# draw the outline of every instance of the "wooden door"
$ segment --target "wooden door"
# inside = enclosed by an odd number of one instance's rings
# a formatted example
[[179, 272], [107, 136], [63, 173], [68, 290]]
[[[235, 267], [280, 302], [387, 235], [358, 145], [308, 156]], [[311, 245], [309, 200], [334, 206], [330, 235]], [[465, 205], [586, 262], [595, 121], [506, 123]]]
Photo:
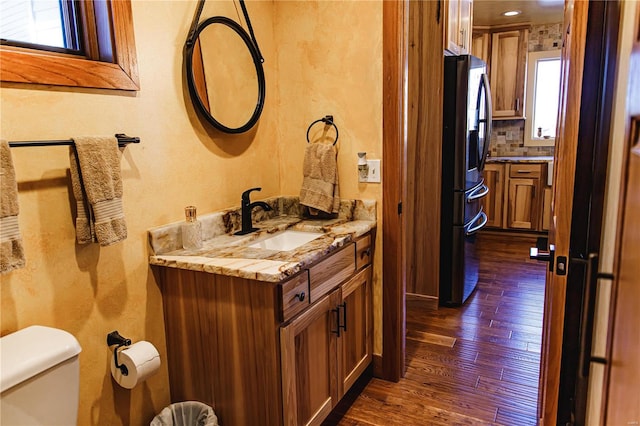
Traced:
[[539, 179], [528, 179], [510, 178], [508, 181], [508, 198], [507, 221], [507, 228], [531, 230], [536, 230], [538, 221]]
[[640, 423], [640, 395], [638, 391], [640, 382], [640, 311], [637, 306], [640, 299], [640, 216], [640, 150], [640, 3], [635, 6], [635, 21], [634, 42], [630, 64], [627, 97], [626, 145], [628, 149], [627, 154], [627, 180], [621, 204], [621, 222], [618, 228], [618, 239], [616, 259], [617, 267], [613, 309], [614, 319], [611, 332], [608, 389], [605, 401], [606, 425], [631, 425]]
[[337, 373], [336, 357], [337, 343], [337, 321], [336, 310], [339, 300], [339, 289], [323, 298], [280, 331], [283, 407], [284, 424], [290, 426], [321, 424], [338, 400], [336, 379]]
[[371, 283], [371, 266], [368, 266], [354, 277], [342, 286], [341, 322], [344, 327], [338, 340], [338, 369], [339, 373], [338, 384], [340, 388], [338, 395], [340, 399], [351, 387], [372, 361], [372, 332]]
[[494, 32], [492, 36], [491, 49], [492, 54], [491, 65], [491, 85], [493, 108], [493, 118], [524, 118], [524, 92], [525, 82], [528, 29], [521, 29], [509, 31]]
[[[573, 195], [580, 114], [581, 96], [588, 11], [588, 2], [583, 1], [567, 0], [565, 6], [562, 58], [561, 85], [558, 126], [555, 154], [553, 188], [552, 218], [549, 233], [549, 243], [554, 245], [556, 258], [562, 257], [569, 258], [569, 250], [573, 201]], [[566, 275], [554, 273], [558, 271], [566, 271], [566, 263], [561, 265], [556, 261], [554, 272], [548, 272], [545, 292], [545, 296], [538, 406], [541, 426], [555, 425], [557, 416], [566, 293]]]
[[486, 165], [483, 172], [485, 183], [489, 189], [489, 192], [483, 200], [483, 210], [487, 216], [487, 227], [502, 228], [503, 224], [504, 187], [504, 178], [505, 168], [504, 164], [498, 164], [492, 163]]

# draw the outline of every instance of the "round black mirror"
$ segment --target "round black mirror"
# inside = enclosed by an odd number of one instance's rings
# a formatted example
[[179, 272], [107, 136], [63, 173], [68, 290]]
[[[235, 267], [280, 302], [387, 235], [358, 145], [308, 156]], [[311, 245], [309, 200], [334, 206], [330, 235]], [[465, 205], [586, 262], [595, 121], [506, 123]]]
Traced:
[[222, 132], [235, 134], [246, 132], [256, 124], [261, 114], [264, 105], [265, 91], [265, 80], [261, 57], [256, 47], [247, 33], [237, 22], [225, 17], [217, 16], [208, 19], [199, 24], [194, 33], [187, 42], [185, 52], [186, 74], [190, 96], [195, 107], [209, 123]]

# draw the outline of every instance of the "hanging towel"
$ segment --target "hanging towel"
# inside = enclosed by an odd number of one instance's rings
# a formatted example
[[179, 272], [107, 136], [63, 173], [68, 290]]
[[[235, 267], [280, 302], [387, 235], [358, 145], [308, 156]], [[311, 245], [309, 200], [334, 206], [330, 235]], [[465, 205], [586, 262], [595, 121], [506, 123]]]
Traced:
[[0, 141], [0, 231], [0, 273], [5, 273], [15, 269], [22, 268], [25, 264], [25, 260], [21, 236], [19, 231], [18, 216], [19, 211], [17, 183], [9, 145], [6, 141]]
[[78, 159], [75, 146], [69, 147], [70, 165], [70, 175], [72, 186], [73, 194], [76, 201], [76, 217], [75, 221], [76, 231], [76, 239], [78, 244], [85, 244], [97, 242], [93, 225], [91, 218], [91, 210], [85, 194], [80, 171]]
[[[115, 137], [74, 137], [75, 147], [75, 155], [70, 155], [72, 183], [74, 195], [78, 203], [78, 213], [76, 233], [77, 239], [80, 244], [96, 241], [102, 246], [107, 246], [124, 240], [127, 236], [127, 231], [122, 202], [122, 182], [120, 168], [118, 142]], [[73, 168], [75, 163], [76, 169], [75, 174]]]
[[326, 213], [338, 213], [340, 202], [337, 163], [337, 152], [332, 144], [312, 143], [306, 146], [303, 167], [303, 182], [300, 194], [300, 204], [308, 206], [311, 212], [316, 209]]

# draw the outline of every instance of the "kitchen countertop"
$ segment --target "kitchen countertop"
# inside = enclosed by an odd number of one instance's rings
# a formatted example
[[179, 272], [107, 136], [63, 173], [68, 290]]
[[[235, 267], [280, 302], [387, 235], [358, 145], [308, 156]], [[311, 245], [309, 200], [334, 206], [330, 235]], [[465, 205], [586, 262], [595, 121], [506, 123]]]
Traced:
[[553, 161], [554, 160], [554, 156], [532, 156], [528, 157], [524, 156], [510, 156], [506, 157], [487, 157], [486, 161], [487, 163], [498, 162], [510, 162], [533, 163], [537, 163]]
[[[330, 219], [312, 219], [304, 217], [297, 197], [278, 197], [265, 200], [274, 210], [266, 212], [257, 207], [253, 212], [254, 226], [260, 230], [240, 237], [232, 234], [240, 228], [240, 208], [221, 211], [198, 217], [203, 227], [203, 248], [188, 251], [181, 246], [181, 226], [183, 222], [177, 222], [148, 230], [151, 249], [150, 264], [160, 266], [192, 270], [269, 282], [280, 282], [296, 274], [309, 265], [342, 247], [376, 227], [376, 202], [372, 200], [342, 200], [338, 217]], [[248, 247], [253, 243], [272, 234], [286, 229], [309, 232], [317, 232], [325, 234], [291, 251], [278, 251]]]

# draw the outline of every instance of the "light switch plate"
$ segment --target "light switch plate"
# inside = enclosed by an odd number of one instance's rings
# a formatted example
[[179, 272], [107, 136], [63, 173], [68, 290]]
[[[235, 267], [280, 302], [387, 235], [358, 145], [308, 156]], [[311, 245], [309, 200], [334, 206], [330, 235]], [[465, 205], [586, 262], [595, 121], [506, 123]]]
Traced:
[[378, 160], [367, 160], [368, 168], [368, 183], [381, 183], [381, 160], [377, 159]]

